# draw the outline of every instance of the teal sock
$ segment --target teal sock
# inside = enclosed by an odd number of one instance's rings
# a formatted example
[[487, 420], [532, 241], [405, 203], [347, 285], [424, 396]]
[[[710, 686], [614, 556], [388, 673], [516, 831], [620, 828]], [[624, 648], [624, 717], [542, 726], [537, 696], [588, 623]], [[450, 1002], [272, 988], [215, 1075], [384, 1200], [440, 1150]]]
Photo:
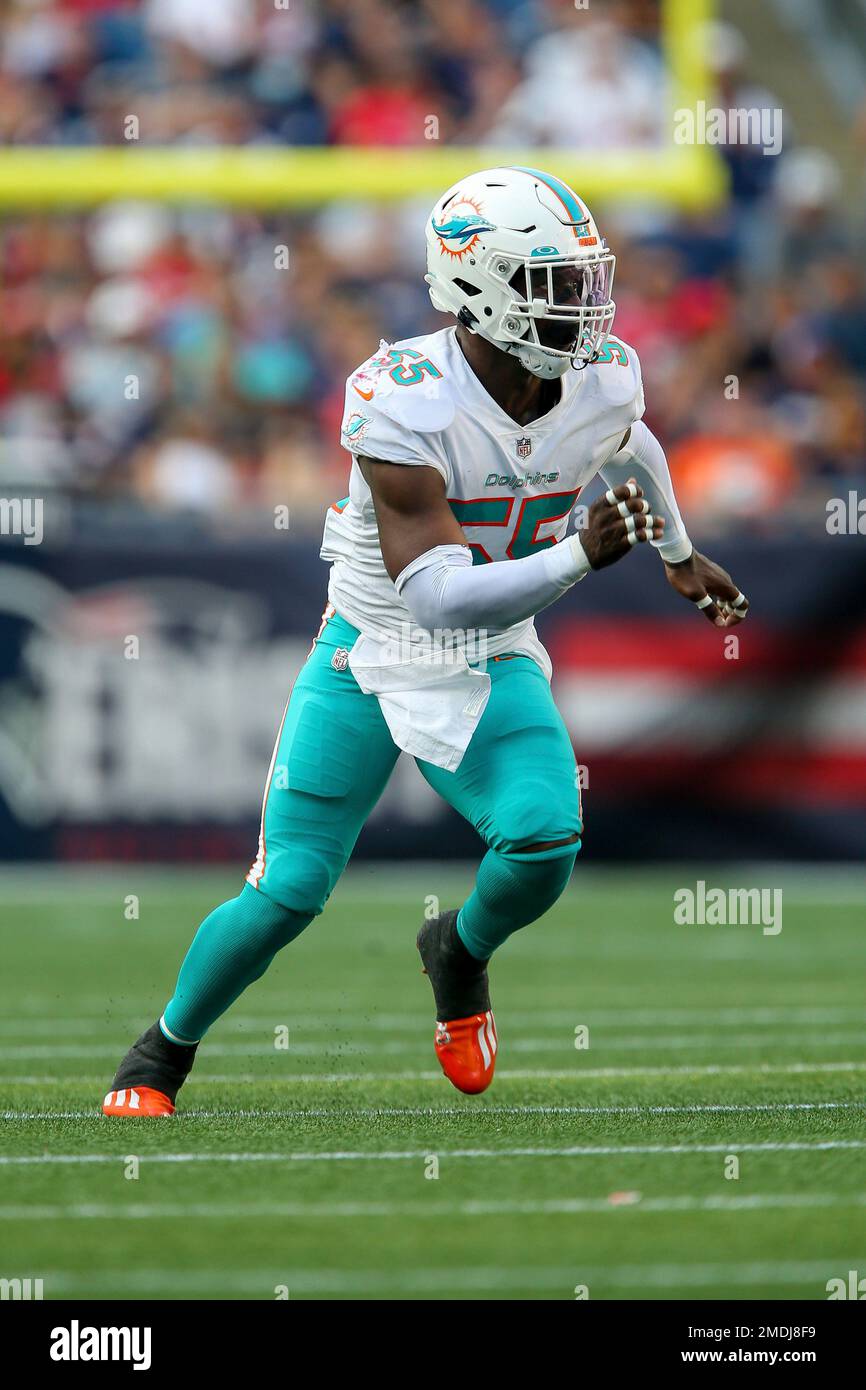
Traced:
[[173, 1041], [196, 1042], [248, 986], [263, 974], [278, 951], [298, 936], [312, 919], [312, 914], [301, 914], [281, 906], [250, 885], [245, 885], [239, 897], [219, 905], [202, 923], [181, 966], [174, 995], [165, 1010], [161, 1023], [164, 1033]]
[[471, 955], [484, 961], [513, 933], [543, 915], [561, 895], [569, 880], [580, 843], [574, 844], [536, 853], [504, 854], [490, 849], [479, 866], [475, 889], [460, 911], [456, 925], [458, 934]]

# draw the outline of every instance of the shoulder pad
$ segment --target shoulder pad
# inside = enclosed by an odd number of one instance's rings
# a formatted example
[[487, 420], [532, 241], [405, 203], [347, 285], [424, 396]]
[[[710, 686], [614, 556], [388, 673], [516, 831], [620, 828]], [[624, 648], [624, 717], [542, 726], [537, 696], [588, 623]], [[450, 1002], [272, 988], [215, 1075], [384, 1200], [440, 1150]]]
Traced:
[[645, 410], [640, 362], [636, 351], [632, 346], [613, 336], [609, 336], [592, 368], [598, 389], [609, 406], [613, 408], [626, 407], [633, 411], [632, 419], [641, 417]]
[[451, 389], [444, 374], [432, 360], [414, 349], [392, 347], [383, 340], [378, 353], [363, 364], [349, 378], [347, 384], [347, 402], [355, 398], [360, 409], [363, 403], [373, 407], [400, 426], [424, 433], [438, 432], [448, 427], [454, 419], [456, 408]]

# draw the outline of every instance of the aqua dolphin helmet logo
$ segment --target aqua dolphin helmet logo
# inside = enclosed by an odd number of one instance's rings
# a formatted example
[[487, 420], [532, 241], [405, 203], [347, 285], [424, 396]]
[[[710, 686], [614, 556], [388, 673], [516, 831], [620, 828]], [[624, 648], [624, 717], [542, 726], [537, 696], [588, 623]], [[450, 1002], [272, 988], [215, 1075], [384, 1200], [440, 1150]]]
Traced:
[[459, 260], [474, 248], [481, 234], [495, 230], [495, 226], [482, 215], [481, 208], [473, 199], [459, 197], [450, 201], [448, 218], [438, 223], [431, 218], [432, 230], [439, 239], [441, 252]]
[[442, 240], [457, 240], [464, 244], [470, 239], [485, 231], [490, 231], [494, 230], [493, 226], [482, 218], [452, 217], [449, 221], [440, 225], [433, 224], [433, 229]]

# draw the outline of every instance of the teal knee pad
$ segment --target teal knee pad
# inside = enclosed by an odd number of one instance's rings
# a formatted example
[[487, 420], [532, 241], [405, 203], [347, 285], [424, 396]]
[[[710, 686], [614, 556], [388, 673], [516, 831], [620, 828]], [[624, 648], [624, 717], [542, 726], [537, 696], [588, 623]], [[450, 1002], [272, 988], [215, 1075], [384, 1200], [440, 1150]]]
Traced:
[[[345, 864], [346, 852], [337, 835], [330, 836], [329, 830], [315, 826], [311, 815], [305, 838], [301, 827], [296, 838], [283, 837], [270, 853], [264, 876], [258, 887], [259, 893], [290, 911], [315, 917], [321, 914]], [[296, 806], [299, 800], [297, 796], [293, 799]]]
[[572, 845], [562, 844], [583, 831], [580, 795], [571, 747], [557, 736], [557, 730], [530, 730], [523, 740], [522, 756], [516, 756], [507, 777], [501, 777], [491, 802], [486, 842], [503, 854], [518, 856], [529, 846], [546, 844], [556, 846], [549, 852], [552, 858], [575, 852]]

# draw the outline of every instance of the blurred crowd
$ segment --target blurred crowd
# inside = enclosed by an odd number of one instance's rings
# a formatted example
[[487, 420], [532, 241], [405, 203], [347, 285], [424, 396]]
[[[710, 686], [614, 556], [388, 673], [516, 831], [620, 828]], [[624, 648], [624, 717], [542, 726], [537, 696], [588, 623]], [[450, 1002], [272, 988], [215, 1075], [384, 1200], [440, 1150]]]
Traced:
[[435, 114], [441, 141], [470, 143], [498, 132], [531, 143], [615, 147], [658, 139], [663, 68], [658, 55], [658, 0], [594, 0], [590, 8], [570, 0], [7, 0], [0, 66], [0, 144], [118, 144], [128, 137], [126, 117], [136, 115], [141, 143], [235, 143], [419, 145], [428, 137], [427, 117]]
[[[21, 483], [166, 515], [236, 520], [282, 503], [290, 506], [294, 525], [319, 527], [323, 506], [345, 493], [349, 459], [338, 443], [344, 379], [384, 338], [393, 341], [443, 327], [422, 283], [424, 207], [343, 202], [293, 215], [114, 203], [88, 214], [2, 216], [0, 252], [0, 490]], [[595, 149], [657, 143], [666, 114], [656, 3], [594, 3], [592, 22], [568, 0], [390, 0], [219, 0], [11, 0], [0, 50], [0, 143], [119, 144], [126, 116], [135, 114], [142, 143], [423, 144], [426, 119], [435, 113], [442, 142], [489, 146], [493, 165], [497, 143]], [[622, 206], [593, 209], [617, 256], [615, 332], [639, 349], [651, 423], [667, 447], [684, 509], [696, 534], [743, 525], [767, 529], [823, 515], [823, 497], [866, 483], [866, 291], [858, 220], [841, 214], [845, 189], [831, 156], [790, 141], [777, 159], [743, 145], [723, 149], [733, 193], [724, 209], [697, 218]], [[748, 54], [737, 31], [717, 25], [709, 45], [719, 101], [738, 105], [774, 101], [747, 81]]]

